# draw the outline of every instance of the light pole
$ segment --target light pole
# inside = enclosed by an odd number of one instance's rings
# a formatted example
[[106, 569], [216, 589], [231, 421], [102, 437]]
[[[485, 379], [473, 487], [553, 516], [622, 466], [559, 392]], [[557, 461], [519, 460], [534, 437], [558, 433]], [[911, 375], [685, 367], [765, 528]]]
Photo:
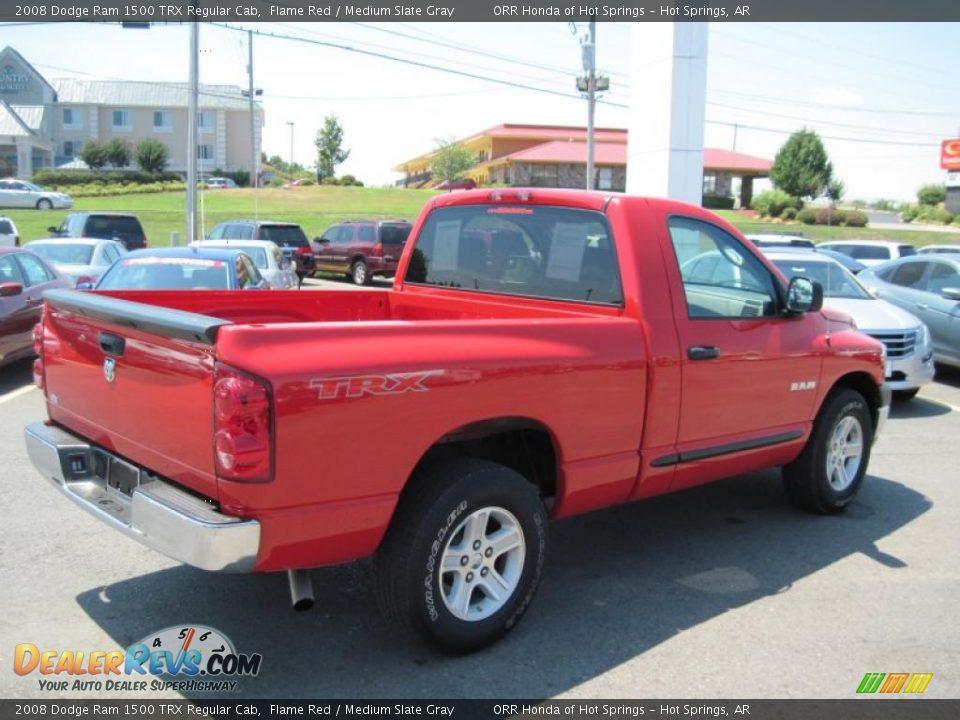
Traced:
[[288, 121], [287, 123], [290, 127], [290, 160], [291, 172], [294, 162], [294, 127], [295, 123], [292, 121]]

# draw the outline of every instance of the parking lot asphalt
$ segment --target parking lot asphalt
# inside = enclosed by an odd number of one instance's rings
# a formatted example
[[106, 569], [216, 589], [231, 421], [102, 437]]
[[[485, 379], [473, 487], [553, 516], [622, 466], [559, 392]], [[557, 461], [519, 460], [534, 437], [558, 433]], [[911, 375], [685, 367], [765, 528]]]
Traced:
[[[956, 439], [960, 436], [960, 372], [944, 372], [912, 402], [897, 406], [874, 451], [868, 478], [856, 501], [841, 516], [807, 516], [786, 505], [777, 471], [759, 473], [555, 523], [544, 581], [524, 621], [498, 645], [468, 657], [443, 657], [388, 625], [376, 611], [369, 562], [313, 570], [317, 607], [303, 614], [290, 610], [285, 576], [213, 575], [178, 564], [122, 536], [75, 507], [36, 473], [26, 456], [21, 428], [45, 415], [42, 393], [32, 388], [29, 361], [0, 369], [0, 489], [4, 507], [0, 554], [0, 698], [109, 698], [107, 691], [41, 691], [37, 673], [21, 677], [10, 669], [15, 645], [29, 642], [42, 649], [117, 650], [171, 625], [205, 624], [226, 633], [240, 652], [263, 654], [261, 674], [244, 680], [230, 697], [313, 698], [852, 698], [866, 672], [933, 672], [925, 697], [960, 697], [960, 552], [960, 474]], [[160, 690], [111, 694], [122, 698], [208, 696]]]

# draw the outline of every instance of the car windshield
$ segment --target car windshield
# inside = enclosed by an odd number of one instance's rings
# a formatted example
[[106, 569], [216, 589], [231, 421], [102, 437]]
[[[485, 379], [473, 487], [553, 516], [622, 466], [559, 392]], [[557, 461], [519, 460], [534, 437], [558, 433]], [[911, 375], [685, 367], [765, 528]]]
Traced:
[[94, 247], [88, 244], [54, 244], [30, 243], [29, 249], [50, 263], [74, 265], [91, 265]]
[[171, 289], [230, 289], [230, 276], [228, 264], [224, 261], [204, 258], [190, 258], [143, 256], [132, 258], [124, 258], [115, 263], [102, 278], [96, 289], [137, 289], [148, 290]]
[[872, 297], [847, 270], [835, 262], [828, 262], [812, 260], [773, 259], [773, 263], [781, 270], [788, 279], [795, 277], [805, 277], [818, 282], [822, 285], [825, 297], [843, 299], [872, 299]]
[[292, 246], [301, 247], [308, 246], [308, 241], [302, 229], [297, 225], [263, 225], [260, 229], [260, 239], [272, 241], [281, 246]]
[[24, 186], [29, 190], [35, 192], [44, 192], [43, 188], [30, 182], [25, 181], [21, 181]]

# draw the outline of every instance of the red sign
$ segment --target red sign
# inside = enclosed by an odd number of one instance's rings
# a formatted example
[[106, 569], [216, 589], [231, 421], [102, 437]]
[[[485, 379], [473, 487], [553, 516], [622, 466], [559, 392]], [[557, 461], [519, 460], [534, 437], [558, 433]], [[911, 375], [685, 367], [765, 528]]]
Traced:
[[960, 170], [960, 137], [942, 141], [941, 148], [941, 161], [940, 159], [941, 168], [947, 170]]

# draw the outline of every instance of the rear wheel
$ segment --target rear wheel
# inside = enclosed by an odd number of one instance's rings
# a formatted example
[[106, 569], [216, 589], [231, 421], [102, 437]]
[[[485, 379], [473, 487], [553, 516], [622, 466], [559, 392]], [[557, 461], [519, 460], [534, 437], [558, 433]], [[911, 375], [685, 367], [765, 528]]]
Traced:
[[351, 271], [351, 278], [355, 285], [362, 286], [370, 284], [371, 278], [367, 264], [363, 259], [358, 259], [352, 264]]
[[394, 519], [376, 559], [378, 602], [389, 619], [416, 631], [433, 644], [449, 652], [463, 653], [476, 650], [498, 639], [518, 622], [532, 600], [542, 572], [546, 551], [546, 512], [535, 487], [513, 470], [491, 462], [476, 460], [459, 460], [432, 467], [412, 480], [414, 484], [401, 500]]
[[873, 428], [869, 409], [862, 395], [853, 389], [841, 388], [828, 396], [815, 422], [813, 431], [801, 455], [793, 462], [783, 468], [783, 477], [787, 496], [793, 504], [802, 509], [823, 514], [839, 512], [852, 501], [863, 482], [870, 456]]
[[37, 201], [36, 208], [39, 210], [48, 210], [52, 209], [52, 202], [46, 198], [42, 198]]

